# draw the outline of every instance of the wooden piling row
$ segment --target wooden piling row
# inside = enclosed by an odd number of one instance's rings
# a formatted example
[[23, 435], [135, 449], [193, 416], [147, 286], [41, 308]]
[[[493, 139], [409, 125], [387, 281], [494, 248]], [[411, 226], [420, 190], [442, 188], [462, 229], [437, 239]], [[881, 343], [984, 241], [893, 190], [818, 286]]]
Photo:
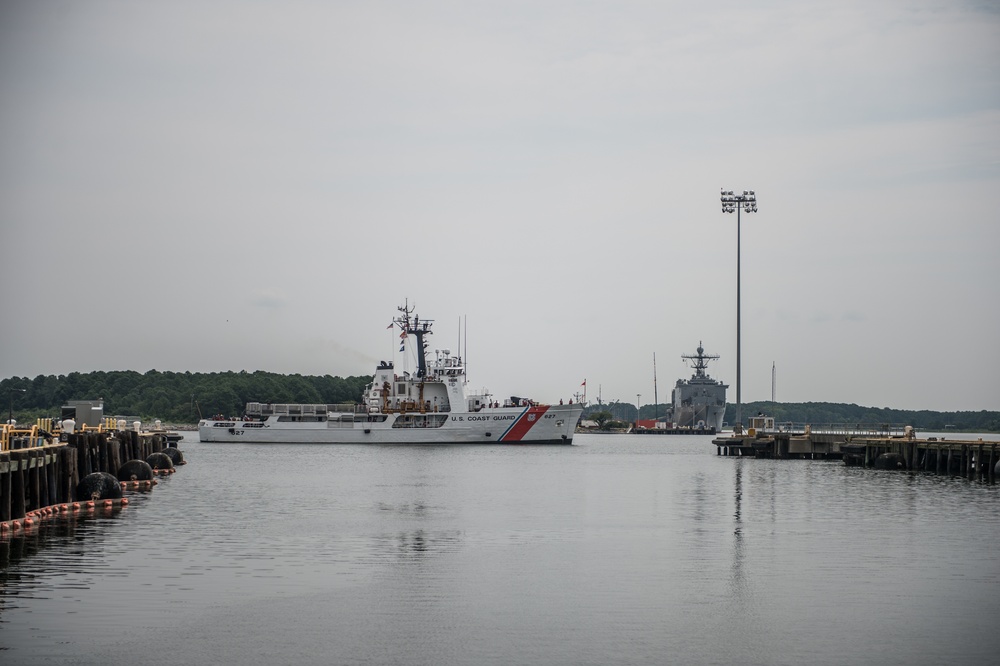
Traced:
[[17, 449], [0, 453], [0, 523], [23, 519], [28, 513], [51, 506], [76, 501], [75, 492], [81, 479], [92, 472], [106, 472], [114, 475], [125, 462], [136, 459], [144, 460], [153, 453], [163, 451], [168, 445], [166, 437], [158, 434], [141, 434], [131, 431], [110, 433], [90, 432], [69, 435], [66, 443]]

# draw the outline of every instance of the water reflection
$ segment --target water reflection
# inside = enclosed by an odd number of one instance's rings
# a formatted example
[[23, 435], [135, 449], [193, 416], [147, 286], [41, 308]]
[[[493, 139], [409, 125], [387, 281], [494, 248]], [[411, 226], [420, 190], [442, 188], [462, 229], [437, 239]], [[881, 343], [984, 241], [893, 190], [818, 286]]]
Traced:
[[427, 517], [429, 508], [424, 503], [417, 501], [393, 505], [385, 502], [378, 502], [376, 505], [377, 510], [381, 512], [389, 512], [404, 515], [410, 515], [418, 517]]
[[59, 588], [58, 581], [67, 575], [86, 576], [89, 569], [103, 558], [106, 524], [116, 521], [123, 508], [106, 509], [102, 507], [81, 515], [49, 518], [27, 530], [0, 538], [0, 619], [7, 612], [20, 608], [32, 599], [44, 597]]
[[0, 544], [5, 563], [0, 575], [0, 647], [6, 663], [52, 662], [122, 664], [139, 654], [152, 663], [316, 663], [564, 664], [866, 663], [890, 650], [899, 663], [942, 663], [958, 644], [968, 658], [987, 663], [984, 637], [999, 609], [994, 547], [1000, 533], [996, 487], [931, 476], [890, 475], [818, 461], [773, 461], [716, 457], [709, 441], [589, 436], [573, 447], [546, 449], [396, 449], [353, 447], [197, 447], [191, 449], [192, 464], [163, 484], [149, 503], [133, 502], [122, 515], [46, 525], [38, 533]]
[[734, 473], [734, 489], [733, 493], [734, 503], [734, 521], [731, 570], [732, 578], [732, 589], [739, 595], [746, 592], [746, 581], [744, 577], [744, 560], [747, 546], [744, 542], [743, 507], [743, 485], [744, 461], [740, 459], [736, 461]]
[[391, 534], [376, 535], [372, 537], [372, 548], [374, 556], [378, 559], [383, 559], [387, 557], [410, 561], [456, 552], [462, 544], [463, 536], [461, 530], [441, 531], [434, 531], [423, 529], [417, 529]]
[[49, 548], [70, 548], [72, 553], [74, 544], [95, 536], [98, 531], [96, 525], [115, 519], [123, 511], [119, 505], [111, 509], [100, 507], [88, 513], [74, 516], [57, 516], [46, 519], [25, 530], [13, 534], [9, 533], [0, 538], [0, 581], [10, 574], [10, 569], [19, 565]]

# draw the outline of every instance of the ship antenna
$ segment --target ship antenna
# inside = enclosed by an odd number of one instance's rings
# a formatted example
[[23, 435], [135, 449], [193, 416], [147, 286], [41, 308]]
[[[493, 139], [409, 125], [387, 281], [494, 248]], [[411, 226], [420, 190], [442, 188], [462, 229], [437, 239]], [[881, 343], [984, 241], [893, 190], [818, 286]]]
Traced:
[[771, 402], [774, 403], [776, 398], [775, 390], [776, 374], [776, 365], [774, 361], [772, 363], [772, 381]]
[[654, 386], [654, 419], [658, 422], [658, 404], [656, 366], [655, 351], [653, 354]]

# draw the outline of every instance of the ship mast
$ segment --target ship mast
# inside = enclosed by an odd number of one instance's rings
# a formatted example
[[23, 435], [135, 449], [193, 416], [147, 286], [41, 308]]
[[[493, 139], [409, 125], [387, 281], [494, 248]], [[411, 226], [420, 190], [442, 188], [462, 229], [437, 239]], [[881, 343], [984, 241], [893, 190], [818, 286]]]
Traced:
[[401, 314], [395, 321], [406, 336], [414, 336], [416, 340], [416, 353], [418, 365], [417, 377], [423, 379], [426, 375], [426, 362], [424, 336], [432, 334], [433, 320], [419, 320], [419, 316], [410, 314], [414, 313], [415, 307], [410, 307], [407, 300], [406, 305], [397, 307]]
[[720, 359], [719, 355], [710, 355], [704, 354], [704, 349], [700, 340], [696, 355], [682, 355], [682, 359], [693, 361], [692, 367], [695, 369], [695, 373], [692, 377], [692, 380], [699, 379], [707, 379], [708, 376], [706, 372], [708, 361]]

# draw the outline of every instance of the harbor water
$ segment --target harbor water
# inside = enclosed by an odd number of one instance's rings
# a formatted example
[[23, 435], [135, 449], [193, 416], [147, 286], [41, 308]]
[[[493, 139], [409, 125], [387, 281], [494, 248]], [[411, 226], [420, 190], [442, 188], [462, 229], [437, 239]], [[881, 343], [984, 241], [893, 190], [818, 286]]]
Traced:
[[0, 540], [0, 660], [5, 664], [607, 664], [984, 664], [1000, 660], [1000, 511], [1000, 487], [926, 474], [867, 470], [829, 461], [718, 458], [710, 436], [578, 435], [570, 447], [494, 446], [230, 445], [199, 443], [191, 432], [180, 445], [189, 463], [147, 493], [131, 493], [131, 505], [115, 513], [45, 522], [31, 534]]

